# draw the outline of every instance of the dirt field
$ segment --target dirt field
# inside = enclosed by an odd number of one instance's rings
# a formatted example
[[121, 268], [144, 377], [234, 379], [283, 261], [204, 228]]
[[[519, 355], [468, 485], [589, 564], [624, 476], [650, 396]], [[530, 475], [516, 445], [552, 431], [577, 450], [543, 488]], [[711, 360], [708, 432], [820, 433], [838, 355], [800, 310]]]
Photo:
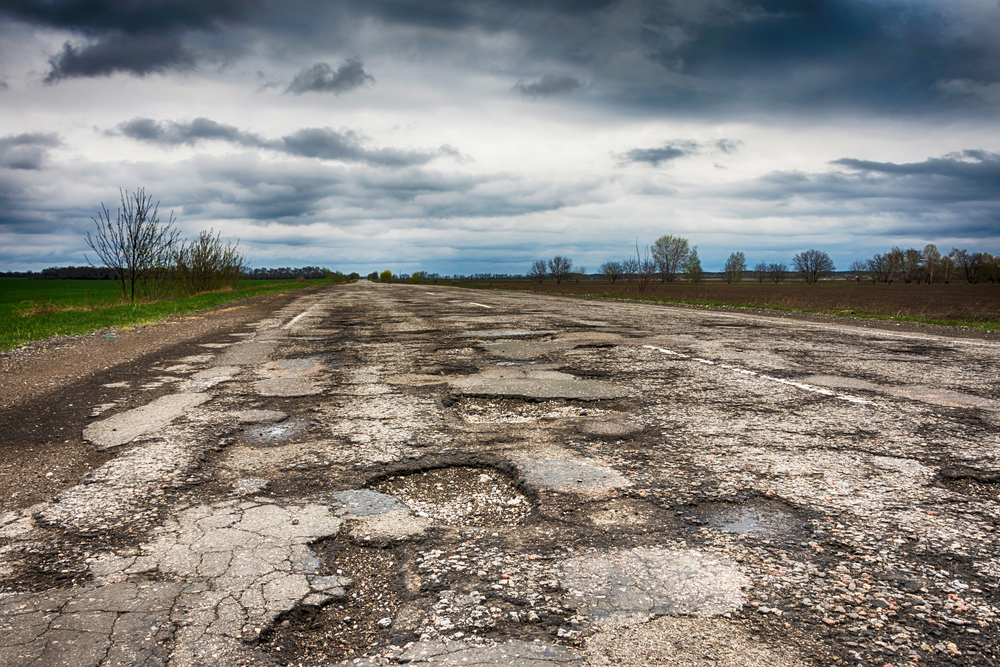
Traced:
[[489, 664], [543, 667], [566, 665], [999, 665], [1000, 603], [1000, 344], [982, 337], [955, 337], [921, 325], [866, 328], [815, 315], [803, 318], [547, 295], [361, 282], [198, 315], [185, 323], [156, 325], [115, 339], [81, 338], [3, 358], [4, 454], [11, 465], [0, 470], [0, 665], [170, 665]]
[[655, 298], [701, 303], [732, 303], [771, 308], [783, 308], [824, 313], [846, 313], [868, 314], [890, 317], [913, 317], [940, 320], [957, 320], [1000, 325], [1000, 285], [959, 283], [926, 285], [908, 284], [881, 284], [832, 282], [809, 285], [800, 282], [730, 284], [711, 282], [695, 285], [681, 282], [668, 284], [654, 282], [640, 295], [635, 287], [620, 281], [612, 283], [585, 280], [582, 284], [545, 282], [540, 284], [526, 281], [494, 281], [462, 283], [500, 288], [575, 294], [593, 294], [598, 293]]

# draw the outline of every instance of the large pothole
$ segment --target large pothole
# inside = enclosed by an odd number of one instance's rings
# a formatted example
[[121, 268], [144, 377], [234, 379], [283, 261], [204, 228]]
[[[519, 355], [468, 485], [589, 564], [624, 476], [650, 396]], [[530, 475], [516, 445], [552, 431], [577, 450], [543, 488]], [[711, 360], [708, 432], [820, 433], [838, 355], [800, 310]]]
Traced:
[[394, 630], [393, 623], [402, 602], [401, 583], [392, 575], [400, 564], [394, 550], [359, 546], [338, 540], [330, 540], [313, 546], [317, 555], [330, 571], [341, 577], [349, 577], [352, 582], [346, 590], [346, 595], [322, 608], [302, 606], [284, 615], [262, 639], [261, 648], [269, 653], [279, 664], [312, 665], [327, 665], [336, 660], [351, 659], [374, 652], [379, 647], [388, 645]]
[[527, 498], [515, 488], [503, 474], [493, 468], [447, 467], [417, 473], [388, 477], [373, 485], [372, 489], [400, 500], [419, 516], [454, 527], [512, 527], [522, 521], [532, 508]]

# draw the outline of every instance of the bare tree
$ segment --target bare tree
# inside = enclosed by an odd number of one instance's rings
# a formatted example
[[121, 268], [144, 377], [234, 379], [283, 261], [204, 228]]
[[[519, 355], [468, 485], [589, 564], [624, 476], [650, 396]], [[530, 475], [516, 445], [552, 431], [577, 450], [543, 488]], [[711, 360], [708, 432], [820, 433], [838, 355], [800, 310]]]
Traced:
[[941, 262], [941, 274], [945, 284], [949, 284], [956, 270], [956, 264], [951, 254], [941, 257], [940, 264]]
[[768, 277], [776, 284], [780, 283], [787, 277], [788, 267], [785, 263], [780, 262], [768, 264], [767, 271]]
[[625, 278], [628, 284], [630, 284], [636, 280], [639, 273], [639, 260], [635, 257], [630, 256], [622, 261], [622, 274]]
[[555, 279], [558, 285], [561, 281], [568, 278], [572, 271], [572, 259], [560, 256], [556, 256], [548, 261], [548, 265], [549, 273], [553, 279]]
[[754, 267], [754, 277], [758, 284], [762, 284], [764, 280], [768, 279], [768, 265], [764, 262], [758, 262]]
[[658, 266], [661, 276], [661, 280], [665, 282], [673, 282], [681, 271], [689, 252], [689, 243], [687, 239], [671, 235], [664, 235], [654, 241], [652, 248], [652, 255]]
[[724, 268], [727, 284], [738, 283], [743, 282], [743, 276], [746, 270], [746, 259], [743, 251], [737, 251], [730, 255], [725, 264]]
[[609, 282], [613, 283], [622, 276], [622, 267], [621, 262], [615, 261], [608, 261], [601, 265], [601, 272]]
[[927, 284], [932, 284], [940, 269], [941, 257], [941, 253], [934, 244], [927, 244], [923, 251], [923, 264], [924, 270], [923, 277]]
[[696, 284], [703, 278], [703, 271], [697, 251], [697, 247], [693, 247], [683, 263], [684, 276], [693, 283]]
[[544, 260], [536, 260], [532, 265], [528, 275], [533, 280], [539, 283], [542, 283], [548, 274], [546, 263]]
[[174, 263], [175, 279], [182, 290], [189, 294], [195, 294], [235, 287], [247, 266], [247, 258], [238, 248], [239, 242], [234, 243], [228, 239], [224, 244], [221, 240], [221, 233], [213, 235], [213, 230], [201, 232], [197, 240], [190, 243], [180, 243], [174, 254]]
[[853, 273], [857, 283], [860, 284], [862, 278], [868, 274], [868, 261], [864, 260], [854, 260], [851, 264], [848, 270]]
[[636, 245], [635, 266], [637, 267], [636, 280], [637, 287], [640, 294], [644, 293], [658, 272], [658, 262], [650, 254], [650, 250], [647, 245], [644, 255], [640, 255], [638, 245], [636, 240]]
[[809, 284], [816, 283], [825, 275], [835, 270], [832, 260], [826, 252], [814, 249], [810, 249], [794, 256], [793, 261], [795, 268], [802, 276], [805, 281]]
[[[150, 280], [164, 277], [180, 232], [172, 228], [175, 222], [172, 211], [167, 223], [161, 223], [158, 214], [159, 201], [154, 207], [151, 195], [147, 196], [142, 187], [128, 195], [120, 189], [121, 206], [117, 211], [117, 218], [112, 220], [109, 210], [102, 204], [97, 219], [92, 218], [97, 226], [96, 234], [87, 233], [86, 242], [100, 261], [112, 271], [121, 288], [123, 301], [134, 303], [137, 297], [150, 290]], [[85, 256], [90, 265], [95, 265]]]
[[901, 259], [901, 275], [905, 283], [908, 284], [917, 280], [921, 267], [922, 261], [922, 253], [918, 250], [914, 248], [910, 248], [902, 252]]

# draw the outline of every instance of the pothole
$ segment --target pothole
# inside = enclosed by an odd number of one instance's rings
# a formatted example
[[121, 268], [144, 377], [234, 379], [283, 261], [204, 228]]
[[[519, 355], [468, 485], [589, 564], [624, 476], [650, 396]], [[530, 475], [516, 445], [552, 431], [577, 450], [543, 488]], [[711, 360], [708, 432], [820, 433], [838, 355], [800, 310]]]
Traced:
[[720, 532], [741, 535], [764, 536], [781, 536], [795, 531], [803, 527], [803, 523], [792, 511], [778, 503], [750, 502], [742, 504], [716, 503], [699, 506], [693, 513], [699, 524]]
[[963, 466], [950, 466], [940, 470], [935, 479], [935, 483], [953, 492], [968, 496], [1000, 502], [1000, 472], [984, 471]]
[[330, 664], [337, 660], [351, 659], [370, 654], [387, 645], [394, 631], [393, 623], [402, 602], [401, 583], [392, 575], [399, 566], [399, 560], [392, 550], [359, 546], [336, 539], [314, 545], [317, 556], [330, 572], [352, 580], [343, 597], [321, 608], [305, 606], [297, 608], [282, 616], [268, 633], [262, 637], [260, 647], [279, 663], [309, 666]]
[[271, 446], [280, 445], [299, 435], [309, 428], [310, 421], [299, 418], [291, 418], [282, 422], [276, 423], [265, 423], [252, 426], [245, 430], [245, 438], [250, 445]]
[[452, 406], [466, 423], [476, 424], [485, 423], [528, 423], [543, 420], [558, 420], [596, 415], [605, 412], [595, 408], [562, 401], [533, 402], [515, 399], [497, 399], [463, 398]]
[[448, 525], [458, 527], [508, 527], [516, 525], [532, 510], [531, 505], [527, 498], [517, 490], [503, 474], [491, 468], [457, 467], [447, 467], [419, 473], [387, 477], [372, 487], [376, 491], [399, 499], [418, 515]]

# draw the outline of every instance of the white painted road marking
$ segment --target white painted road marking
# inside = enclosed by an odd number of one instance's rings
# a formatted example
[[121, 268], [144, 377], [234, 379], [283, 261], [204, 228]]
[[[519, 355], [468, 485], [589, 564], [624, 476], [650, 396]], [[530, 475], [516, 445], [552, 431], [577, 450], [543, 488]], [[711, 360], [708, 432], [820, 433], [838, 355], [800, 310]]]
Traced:
[[764, 380], [772, 381], [791, 386], [807, 391], [824, 395], [832, 396], [841, 400], [862, 404], [868, 404], [872, 402], [854, 395], [840, 394], [831, 390], [782, 378], [778, 378], [754, 371], [691, 356], [656, 346], [646, 345], [644, 348], [680, 358], [692, 360], [703, 364], [716, 366], [746, 375], [758, 377]]

